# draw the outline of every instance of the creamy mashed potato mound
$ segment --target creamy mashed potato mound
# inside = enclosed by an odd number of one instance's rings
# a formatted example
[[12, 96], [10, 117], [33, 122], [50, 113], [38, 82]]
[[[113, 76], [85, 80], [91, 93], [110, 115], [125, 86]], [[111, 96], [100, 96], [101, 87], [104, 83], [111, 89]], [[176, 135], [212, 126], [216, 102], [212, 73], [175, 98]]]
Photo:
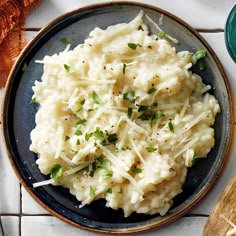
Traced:
[[84, 43], [71, 50], [67, 47], [63, 52], [50, 56], [46, 56], [43, 60], [37, 62], [44, 64], [44, 72], [42, 76], [42, 81], [35, 81], [33, 98], [39, 103], [39, 108], [36, 114], [36, 127], [32, 130], [30, 150], [38, 154], [37, 164], [44, 175], [49, 174], [54, 163], [60, 165], [62, 170], [62, 176], [51, 183], [55, 185], [61, 185], [68, 189], [81, 203], [80, 207], [102, 198], [106, 199], [106, 206], [115, 209], [123, 209], [125, 218], [134, 212], [148, 214], [158, 213], [165, 215], [173, 203], [173, 198], [181, 192], [187, 173], [187, 167], [191, 168], [194, 158], [205, 158], [214, 145], [214, 130], [212, 126], [220, 109], [217, 99], [208, 93], [210, 86], [203, 83], [201, 77], [190, 70], [192, 63], [192, 53], [187, 51], [176, 52], [175, 48], [168, 40], [149, 34], [148, 28], [143, 23], [142, 11], [132, 22], [110, 26], [105, 30], [98, 28], [94, 29]]

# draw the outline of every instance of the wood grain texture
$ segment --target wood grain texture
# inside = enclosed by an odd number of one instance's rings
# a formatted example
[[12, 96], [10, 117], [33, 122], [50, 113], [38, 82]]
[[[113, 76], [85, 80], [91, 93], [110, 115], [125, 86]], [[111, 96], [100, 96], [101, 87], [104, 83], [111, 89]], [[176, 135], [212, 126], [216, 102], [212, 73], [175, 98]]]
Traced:
[[236, 225], [236, 172], [235, 172], [219, 199], [209, 217], [208, 220], [205, 225], [203, 233], [203, 236], [222, 236], [226, 235], [227, 231], [233, 228], [220, 216], [223, 215], [226, 217], [232, 222]]

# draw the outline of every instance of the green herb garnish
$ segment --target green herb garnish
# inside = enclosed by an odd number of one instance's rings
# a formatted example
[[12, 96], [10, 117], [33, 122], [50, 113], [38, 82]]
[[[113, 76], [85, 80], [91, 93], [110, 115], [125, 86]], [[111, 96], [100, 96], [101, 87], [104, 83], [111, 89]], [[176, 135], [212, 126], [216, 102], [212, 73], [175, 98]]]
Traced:
[[81, 140], [77, 139], [76, 145], [80, 145], [80, 141]]
[[111, 144], [115, 144], [118, 139], [117, 134], [115, 133], [111, 134], [108, 134], [108, 138], [107, 138], [109, 143]]
[[99, 175], [104, 177], [108, 177], [112, 176], [112, 175], [111, 171], [106, 168], [102, 167], [98, 167], [96, 170], [96, 171], [98, 174]]
[[88, 173], [89, 171], [89, 166], [87, 166], [82, 169]]
[[144, 121], [145, 120], [150, 120], [152, 117], [152, 113], [145, 113], [141, 114], [139, 117], [138, 115], [138, 119], [140, 119]]
[[61, 165], [59, 164], [54, 164], [51, 169], [50, 174], [52, 175], [50, 175], [52, 179], [56, 182], [58, 182], [60, 178], [61, 177], [63, 172], [62, 171]]
[[165, 116], [163, 112], [159, 111], [158, 110], [155, 114], [155, 118], [159, 119], [160, 118], [164, 116]]
[[123, 100], [127, 100], [133, 103], [135, 102], [135, 91], [131, 91], [127, 93], [124, 93], [123, 96]]
[[100, 103], [102, 102], [100, 98], [95, 91], [93, 91], [92, 96], [94, 103], [98, 104], [102, 104]]
[[142, 172], [143, 171], [139, 168], [133, 168], [132, 171], [134, 174], [138, 174]]
[[147, 152], [154, 152], [159, 148], [150, 147], [146, 147]]
[[194, 55], [194, 57], [196, 61], [196, 62], [201, 59], [205, 57], [207, 53], [206, 50], [201, 49], [201, 50], [196, 51]]
[[89, 176], [92, 177], [93, 177], [95, 172], [96, 171], [92, 170], [89, 172]]
[[196, 164], [200, 158], [199, 159], [195, 150], [193, 155], [192, 162], [192, 166]]
[[64, 64], [64, 68], [67, 72], [71, 74], [75, 72], [76, 72], [75, 68], [66, 64]]
[[138, 112], [149, 110], [150, 106], [146, 105], [140, 105], [138, 109]]
[[69, 140], [70, 138], [70, 136], [66, 135], [65, 137], [65, 141]]
[[30, 105], [36, 103], [37, 103], [36, 97], [33, 97], [30, 102]]
[[123, 146], [122, 151], [132, 150], [131, 147], [127, 146], [125, 149]]
[[148, 90], [148, 94], [151, 94], [157, 90], [153, 87]]
[[97, 160], [98, 165], [96, 171], [98, 174], [99, 175], [104, 177], [108, 177], [112, 176], [110, 161], [108, 159], [104, 159], [101, 155], [98, 160], [98, 157]]
[[89, 196], [92, 198], [96, 197], [95, 196], [95, 192], [92, 186], [90, 184]]
[[157, 36], [161, 38], [165, 37], [166, 33], [167, 32], [161, 31], [159, 31], [157, 35]]
[[96, 138], [102, 141], [104, 141], [104, 137], [103, 130], [102, 132], [98, 126], [93, 134]]
[[158, 149], [157, 148], [151, 147], [146, 147], [147, 152], [154, 152]]
[[128, 107], [128, 111], [127, 112], [128, 118], [131, 118], [133, 109], [130, 107]]
[[124, 74], [125, 74], [127, 65], [125, 64], [123, 64], [123, 71], [122, 69], [123, 73]]
[[104, 157], [102, 155], [98, 157], [97, 160], [100, 164], [102, 164], [104, 160]]
[[83, 107], [80, 107], [79, 109], [74, 112], [76, 113], [74, 114], [79, 113], [83, 111]]
[[80, 104], [83, 105], [84, 105], [85, 101], [85, 99], [81, 101]]
[[60, 42], [64, 45], [67, 45], [71, 43], [64, 37], [62, 38], [60, 38]]
[[82, 130], [81, 132], [80, 128], [79, 128], [73, 133], [78, 136], [82, 135]]
[[128, 47], [132, 49], [133, 50], [134, 50], [138, 47], [143, 47], [139, 44], [131, 43], [128, 43]]
[[204, 70], [206, 66], [203, 60], [199, 60], [198, 62], [198, 66], [200, 70]]
[[83, 125], [87, 120], [79, 118], [76, 123], [78, 125]]
[[205, 63], [203, 59], [204, 59], [207, 54], [206, 50], [201, 49], [201, 50], [196, 51], [193, 56], [192, 59], [193, 60], [193, 64], [197, 64], [200, 70], [204, 70], [205, 68]]
[[28, 70], [28, 64], [26, 63], [24, 63], [22, 70], [22, 72], [27, 72]]
[[93, 133], [86, 133], [85, 136], [85, 140], [88, 141], [93, 135]]
[[112, 194], [112, 188], [108, 188], [106, 191], [107, 193]]
[[72, 149], [70, 150], [75, 156], [78, 152], [78, 151]]
[[169, 120], [168, 125], [169, 129], [173, 134], [174, 132], [174, 128], [173, 124], [171, 120]]
[[154, 113], [151, 119], [152, 123], [154, 124], [158, 121], [157, 120], [164, 116], [164, 113], [160, 111], [158, 111]]

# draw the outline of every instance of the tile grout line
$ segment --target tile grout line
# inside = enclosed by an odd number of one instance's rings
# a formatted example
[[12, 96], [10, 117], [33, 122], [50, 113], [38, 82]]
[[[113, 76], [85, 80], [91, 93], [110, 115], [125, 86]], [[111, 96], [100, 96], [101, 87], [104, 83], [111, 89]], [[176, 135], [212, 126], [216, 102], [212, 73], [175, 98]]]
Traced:
[[[51, 214], [26, 214], [28, 213], [22, 214], [13, 214], [9, 213], [9, 214], [7, 213], [3, 214], [5, 213], [0, 213], [0, 217], [6, 216], [27, 217], [37, 217], [41, 216], [52, 217], [57, 217]], [[193, 213], [188, 213], [185, 215], [181, 217], [183, 217], [187, 218], [192, 217], [209, 217], [209, 214]]]
[[22, 234], [21, 230], [22, 226], [22, 184], [20, 184], [20, 207], [19, 222], [19, 236], [23, 235]]
[[[215, 28], [209, 29], [210, 28], [206, 29], [202, 28], [197, 28], [191, 27], [194, 29], [199, 33], [224, 33], [224, 29], [222, 28]], [[26, 28], [21, 28], [21, 30], [28, 32], [38, 32], [43, 29], [45, 28], [43, 27], [30, 27]]]
[[2, 216], [0, 216], [0, 234], [1, 232], [2, 236], [6, 236], [5, 235], [2, 222]]

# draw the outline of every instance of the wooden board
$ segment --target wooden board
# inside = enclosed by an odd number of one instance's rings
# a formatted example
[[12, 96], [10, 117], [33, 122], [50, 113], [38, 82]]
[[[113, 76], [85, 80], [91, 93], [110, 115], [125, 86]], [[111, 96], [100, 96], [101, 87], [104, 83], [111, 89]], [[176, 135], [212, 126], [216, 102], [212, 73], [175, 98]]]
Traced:
[[220, 216], [223, 215], [226, 217], [232, 222], [236, 225], [236, 173], [234, 173], [225, 189], [219, 199], [216, 205], [210, 215], [207, 222], [206, 222], [203, 233], [203, 236], [222, 236], [226, 235], [227, 231], [233, 228]]

